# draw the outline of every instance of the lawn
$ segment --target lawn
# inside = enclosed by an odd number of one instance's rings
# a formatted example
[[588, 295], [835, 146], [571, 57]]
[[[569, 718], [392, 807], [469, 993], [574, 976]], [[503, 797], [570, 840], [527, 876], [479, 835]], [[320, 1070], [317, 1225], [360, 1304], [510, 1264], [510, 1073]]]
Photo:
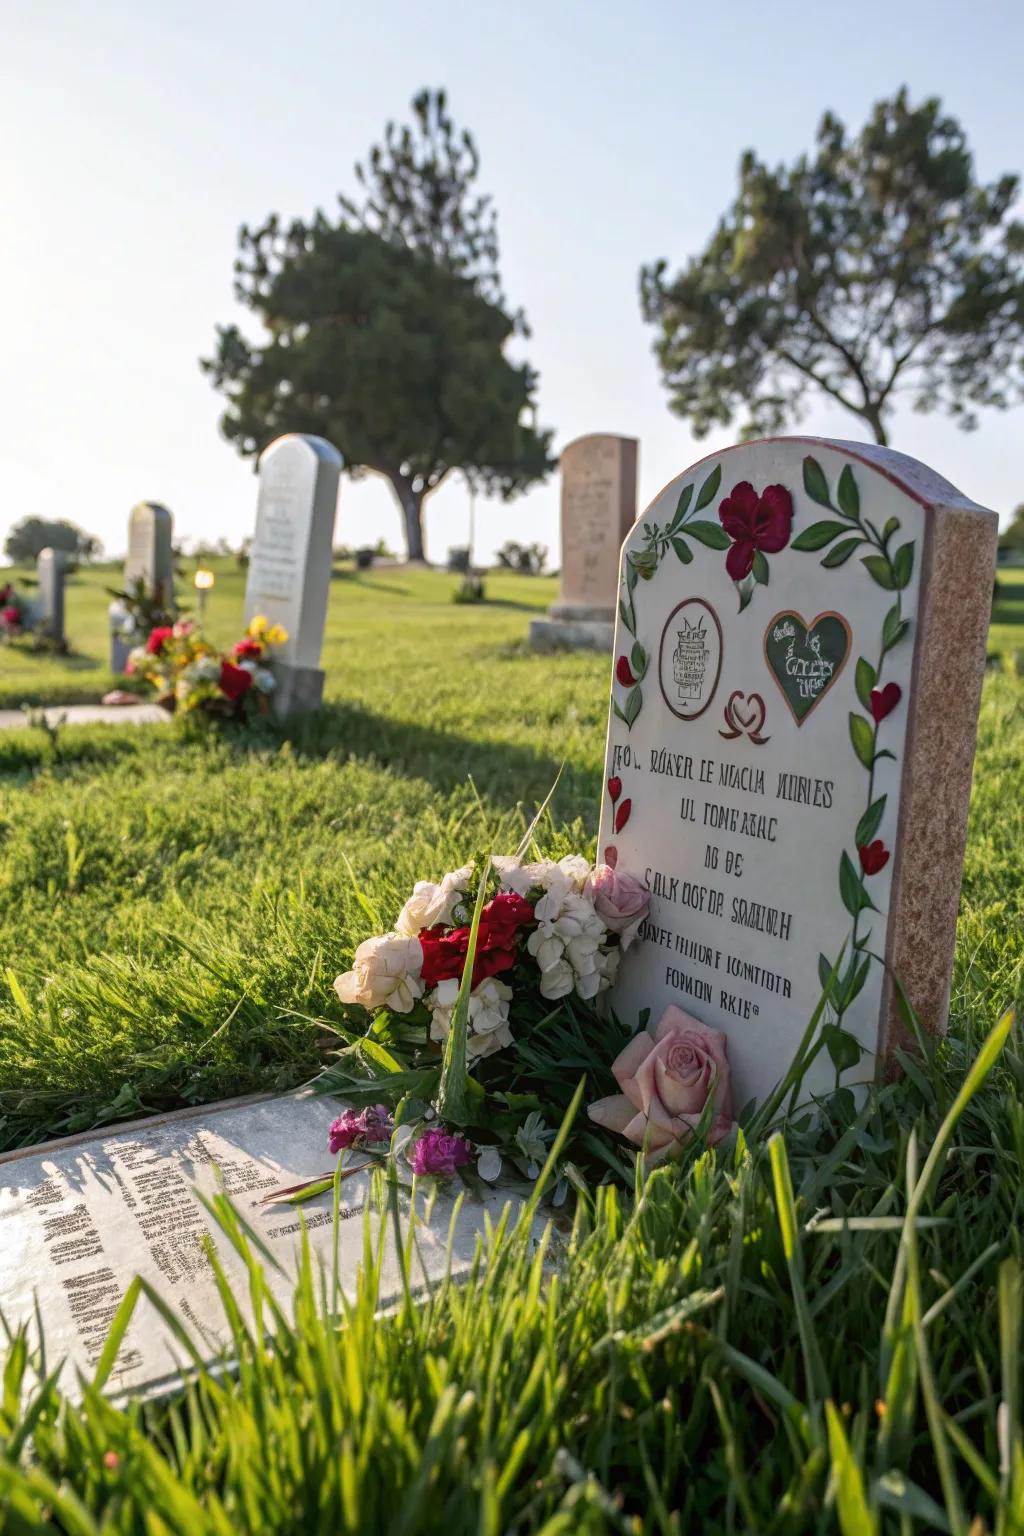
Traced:
[[[482, 1262], [481, 1284], [372, 1324], [372, 1288], [340, 1328], [313, 1287], [273, 1349], [241, 1335], [238, 1377], [204, 1378], [178, 1405], [120, 1411], [96, 1395], [73, 1411], [53, 1388], [19, 1403], [20, 1351], [13, 1350], [0, 1411], [0, 1508], [11, 1531], [580, 1532], [1024, 1531], [1020, 1345], [1024, 1054], [1015, 1035], [965, 1105], [955, 1097], [1003, 1009], [1020, 999], [1024, 969], [1024, 687], [1012, 662], [986, 679], [947, 1044], [857, 1111], [841, 1097], [788, 1124], [784, 1142], [703, 1156], [640, 1181], [637, 1200], [605, 1190], [580, 1203], [573, 1239], [552, 1276], [518, 1239], [496, 1244]], [[342, 1023], [329, 982], [376, 924], [361, 901], [389, 921], [415, 879], [438, 874], [497, 841], [510, 847], [565, 762], [544, 840], [549, 850], [594, 852], [607, 692], [607, 660], [588, 654], [536, 657], [525, 646], [529, 617], [552, 600], [553, 581], [491, 576], [484, 607], [454, 606], [452, 575], [394, 569], [336, 577], [325, 644], [326, 708], [292, 730], [190, 740], [171, 726], [17, 731], [0, 736], [0, 963], [14, 978], [0, 998], [0, 1147], [164, 1108], [301, 1082], [316, 1071], [324, 1028]], [[85, 571], [69, 590], [68, 629], [77, 653], [67, 661], [0, 651], [0, 705], [93, 698], [104, 686], [106, 572]], [[991, 647], [1012, 653], [1024, 609], [1024, 573], [1003, 573]], [[227, 643], [240, 622], [243, 575], [220, 564], [209, 627]]]

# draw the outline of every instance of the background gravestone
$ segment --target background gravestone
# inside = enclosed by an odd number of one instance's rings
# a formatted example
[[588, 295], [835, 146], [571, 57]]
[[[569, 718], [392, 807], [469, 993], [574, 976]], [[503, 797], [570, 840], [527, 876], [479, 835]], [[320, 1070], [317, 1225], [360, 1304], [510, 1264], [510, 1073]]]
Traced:
[[[646, 881], [652, 891], [650, 918], [622, 963], [612, 1002], [626, 1020], [649, 1007], [653, 1024], [670, 1001], [728, 1034], [737, 1105], [766, 1095], [788, 1068], [834, 964], [843, 956], [826, 1018], [842, 1027], [830, 1043], [851, 1079], [865, 1078], [902, 1038], [894, 974], [930, 1032], [945, 1026], [998, 521], [924, 466], [885, 448], [813, 439], [775, 439], [743, 445], [708, 457], [662, 490], [624, 545], [600, 840], [601, 857]], [[836, 1068], [823, 1051], [805, 1085], [817, 1092], [833, 1087]]]
[[285, 627], [289, 641], [278, 651], [273, 667], [279, 683], [274, 696], [275, 712], [281, 717], [320, 705], [324, 681], [320, 660], [332, 566], [332, 546], [342, 457], [335, 448], [322, 438], [290, 433], [272, 442], [260, 457], [257, 519], [247, 578], [245, 623], [258, 613]]
[[48, 547], [39, 553], [37, 564], [39, 622], [43, 633], [60, 647], [66, 644], [65, 623], [65, 581], [66, 559], [65, 551]]
[[587, 646], [610, 650], [613, 641], [619, 550], [636, 517], [638, 449], [637, 439], [596, 433], [575, 440], [566, 446], [560, 457], [561, 487], [561, 586], [558, 601], [549, 608], [549, 619], [532, 621], [530, 631], [531, 644], [538, 649]]
[[[146, 595], [163, 607], [172, 609], [174, 601], [174, 558], [172, 544], [173, 518], [168, 509], [154, 502], [139, 502], [130, 512], [128, 550], [124, 570], [123, 584], [126, 591], [133, 592], [141, 581]], [[119, 598], [109, 604], [108, 615], [110, 634], [110, 671], [123, 674], [131, 648], [145, 637], [123, 633], [130, 614]]]

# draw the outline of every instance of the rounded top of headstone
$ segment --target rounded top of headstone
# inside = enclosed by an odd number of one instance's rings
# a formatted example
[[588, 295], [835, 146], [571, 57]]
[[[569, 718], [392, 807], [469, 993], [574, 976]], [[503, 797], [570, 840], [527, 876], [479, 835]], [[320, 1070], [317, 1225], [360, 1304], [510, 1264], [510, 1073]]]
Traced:
[[273, 440], [260, 454], [258, 463], [261, 468], [266, 460], [280, 451], [286, 449], [294, 450], [296, 446], [301, 446], [311, 451], [320, 462], [341, 469], [343, 465], [343, 458], [340, 452], [327, 440], [316, 435], [299, 433], [287, 433]]
[[147, 513], [154, 516], [158, 519], [172, 517], [170, 510], [162, 504], [151, 500], [144, 500], [137, 503], [132, 507], [130, 515], [133, 519], [138, 514]]

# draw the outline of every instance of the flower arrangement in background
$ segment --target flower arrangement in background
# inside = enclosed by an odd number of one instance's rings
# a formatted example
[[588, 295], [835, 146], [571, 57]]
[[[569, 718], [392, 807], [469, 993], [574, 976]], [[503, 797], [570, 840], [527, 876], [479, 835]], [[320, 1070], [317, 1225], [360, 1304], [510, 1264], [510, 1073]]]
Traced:
[[228, 656], [217, 651], [189, 619], [152, 627], [145, 642], [130, 651], [127, 673], [142, 677], [156, 692], [156, 702], [172, 713], [224, 719], [246, 718], [255, 713], [266, 713], [276, 681], [269, 665], [274, 649], [287, 641], [287, 632], [279, 625], [270, 626], [264, 616], [256, 616]]
[[17, 591], [12, 583], [9, 582], [0, 587], [0, 640], [11, 641], [19, 638], [31, 632], [33, 626], [30, 605]]

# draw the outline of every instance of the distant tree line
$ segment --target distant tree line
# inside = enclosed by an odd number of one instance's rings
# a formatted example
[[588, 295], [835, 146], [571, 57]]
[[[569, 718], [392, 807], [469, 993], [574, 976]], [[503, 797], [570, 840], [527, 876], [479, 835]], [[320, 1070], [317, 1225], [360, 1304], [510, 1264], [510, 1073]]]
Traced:
[[42, 550], [49, 548], [64, 550], [74, 560], [82, 563], [97, 559], [102, 552], [102, 545], [99, 539], [66, 520], [49, 520], [31, 516], [25, 518], [11, 528], [4, 543], [5, 556], [12, 565], [34, 564]]

